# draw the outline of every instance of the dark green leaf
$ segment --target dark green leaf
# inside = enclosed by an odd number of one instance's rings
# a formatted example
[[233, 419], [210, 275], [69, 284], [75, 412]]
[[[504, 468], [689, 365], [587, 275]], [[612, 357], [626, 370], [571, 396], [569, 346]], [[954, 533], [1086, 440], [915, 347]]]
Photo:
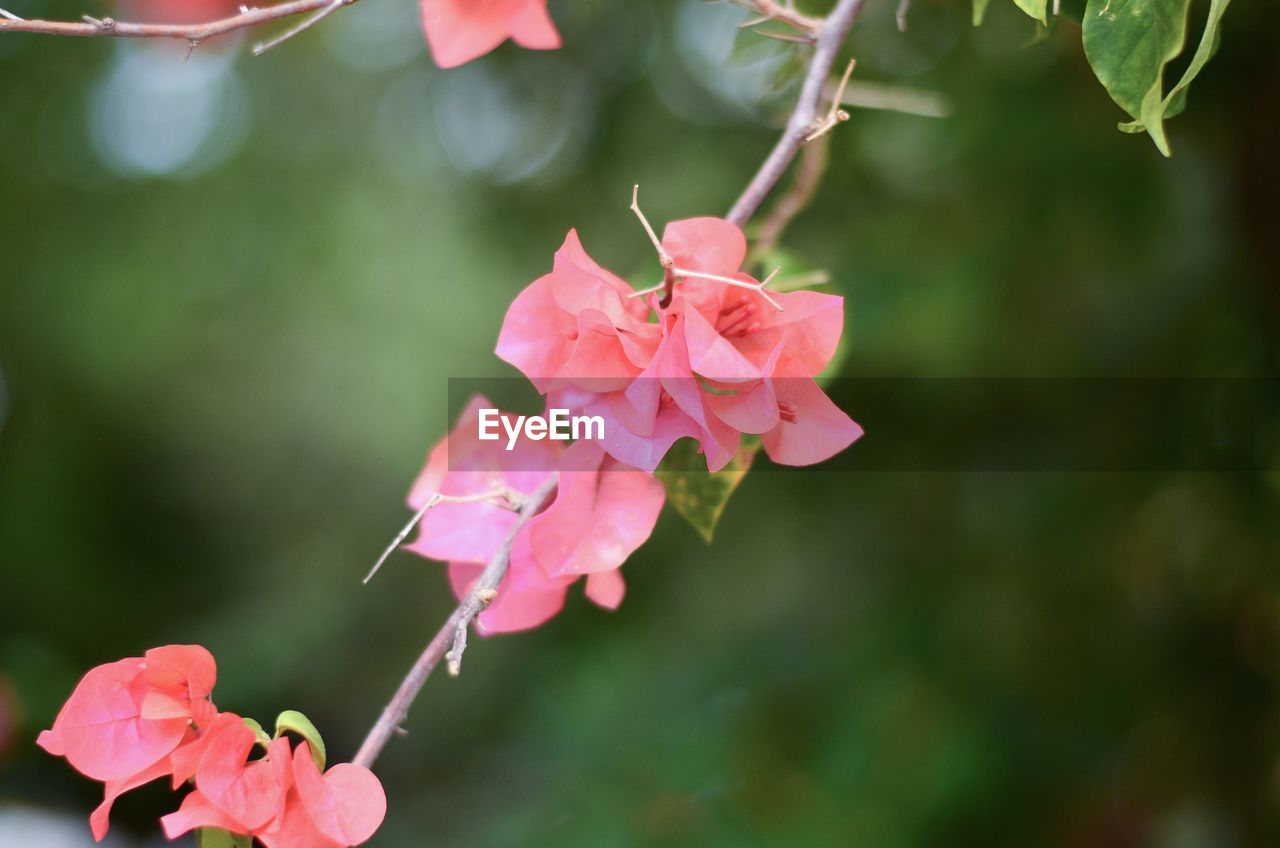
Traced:
[[286, 732], [291, 732], [301, 737], [308, 742], [310, 750], [318, 767], [323, 771], [325, 766], [326, 758], [326, 751], [322, 737], [312, 722], [303, 714], [295, 710], [287, 710], [279, 714], [276, 722], [275, 737], [279, 737]]
[[705, 459], [698, 451], [697, 443], [690, 439], [681, 439], [670, 450], [655, 474], [666, 487], [668, 501], [698, 532], [708, 544], [712, 541], [715, 527], [724, 512], [728, 501], [749, 470], [759, 448], [759, 440], [754, 437], [745, 437], [739, 450], [726, 468], [716, 473], [707, 472]]
[[1095, 73], [1115, 102], [1136, 120], [1120, 126], [1123, 131], [1148, 132], [1160, 151], [1168, 157], [1170, 152], [1163, 124], [1166, 108], [1163, 87], [1163, 76], [1166, 65], [1182, 52], [1185, 42], [1187, 19], [1190, 0], [1089, 0], [1083, 22], [1083, 39], [1086, 55]]

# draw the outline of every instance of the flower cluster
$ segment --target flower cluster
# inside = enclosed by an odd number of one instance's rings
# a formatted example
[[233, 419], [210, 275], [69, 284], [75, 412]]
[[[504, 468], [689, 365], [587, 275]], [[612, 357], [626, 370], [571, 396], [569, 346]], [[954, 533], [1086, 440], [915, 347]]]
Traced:
[[547, 10], [547, 0], [419, 0], [422, 27], [434, 60], [442, 68], [456, 67], [488, 53], [509, 39], [525, 48], [542, 50], [559, 48], [561, 40]]
[[485, 397], [472, 397], [451, 434], [431, 449], [426, 466], [410, 490], [409, 506], [419, 511], [433, 499], [439, 502], [423, 515], [418, 538], [407, 548], [425, 557], [447, 562], [451, 584], [459, 599], [464, 597], [518, 522], [513, 508], [559, 473], [555, 497], [517, 532], [512, 540], [509, 565], [494, 601], [476, 618], [481, 633], [507, 632], [536, 627], [561, 611], [569, 586], [585, 576], [585, 594], [600, 606], [613, 610], [620, 604], [626, 589], [618, 568], [651, 534], [666, 497], [662, 485], [650, 475], [623, 466], [590, 441], [578, 441], [566, 448], [555, 442], [519, 439], [512, 450], [477, 437], [479, 410], [493, 407]]
[[617, 460], [652, 472], [675, 441], [687, 437], [698, 440], [710, 471], [720, 470], [735, 456], [742, 434], [758, 434], [769, 457], [782, 465], [808, 465], [822, 461], [849, 446], [863, 430], [829, 400], [813, 379], [831, 362], [843, 328], [843, 298], [809, 291], [774, 293], [741, 270], [748, 246], [739, 227], [718, 218], [696, 218], [668, 224], [658, 250], [669, 283], [643, 300], [628, 284], [590, 259], [572, 230], [556, 255], [553, 270], [522, 291], [508, 311], [497, 347], [498, 356], [521, 370], [554, 404], [600, 416], [606, 422], [601, 447]]
[[[604, 421], [604, 429], [563, 449], [554, 442], [522, 439], [509, 446], [479, 439], [480, 410], [492, 408], [484, 397], [473, 397], [449, 436], [434, 447], [407, 500], [421, 518], [419, 534], [408, 550], [447, 563], [452, 586], [460, 600], [470, 592], [486, 566], [511, 536], [509, 568], [476, 623], [482, 634], [534, 628], [561, 610], [569, 586], [585, 575], [585, 594], [602, 607], [616, 608], [625, 591], [619, 567], [650, 535], [664, 501], [664, 489], [652, 475], [671, 446], [682, 437], [697, 440], [711, 472], [724, 468], [737, 453], [743, 434], [758, 434], [765, 450], [775, 462], [799, 466], [821, 462], [859, 438], [862, 429], [830, 401], [813, 379], [831, 362], [843, 328], [843, 298], [807, 291], [776, 293], [740, 270], [748, 249], [741, 229], [719, 218], [698, 218], [669, 224], [661, 242], [652, 236], [664, 269], [664, 285], [641, 293], [591, 259], [572, 230], [555, 257], [553, 270], [524, 289], [507, 311], [496, 354], [522, 371], [553, 408], [571, 409]], [[559, 474], [554, 499], [520, 527], [516, 511], [555, 474]]]
[[[266, 848], [339, 848], [363, 843], [378, 829], [387, 804], [380, 782], [367, 768], [346, 763], [323, 772], [323, 748], [317, 737], [293, 746], [278, 724], [276, 739], [268, 738], [258, 725], [233, 713], [219, 712], [210, 699], [216, 676], [215, 660], [205, 648], [195, 645], [172, 645], [149, 650], [142, 658], [128, 658], [96, 667], [84, 676], [59, 713], [51, 729], [41, 733], [36, 743], [50, 753], [64, 758], [82, 774], [104, 783], [104, 801], [90, 816], [91, 832], [98, 842], [106, 836], [112, 804], [122, 793], [168, 776], [175, 790], [190, 781], [195, 787], [176, 812], [161, 818], [163, 828], [171, 839], [197, 828], [216, 828], [245, 837], [256, 837]], [[255, 747], [263, 749], [263, 756], [250, 760]]]

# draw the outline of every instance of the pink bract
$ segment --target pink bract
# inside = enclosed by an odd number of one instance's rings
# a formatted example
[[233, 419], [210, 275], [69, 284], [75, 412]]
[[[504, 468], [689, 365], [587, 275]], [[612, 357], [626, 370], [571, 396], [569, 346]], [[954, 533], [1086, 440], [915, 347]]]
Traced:
[[561, 45], [560, 37], [547, 11], [547, 0], [419, 0], [421, 24], [434, 60], [439, 67], [452, 68], [487, 54], [508, 39], [525, 48], [540, 50], [555, 49]]
[[[741, 433], [760, 434], [766, 453], [779, 464], [808, 465], [830, 458], [862, 435], [862, 429], [830, 401], [813, 380], [833, 359], [843, 328], [843, 298], [809, 291], [764, 294], [719, 281], [678, 274], [669, 304], [662, 306], [656, 294], [641, 302], [625, 282], [590, 259], [572, 230], [555, 258], [552, 272], [528, 286], [509, 308], [495, 352], [523, 372], [552, 404], [600, 416], [606, 422], [601, 446], [617, 460], [651, 473], [677, 439], [696, 439], [712, 472], [724, 468], [738, 451]], [[722, 219], [705, 217], [673, 222], [664, 229], [662, 244], [677, 269], [715, 275], [755, 286], [757, 280], [740, 271], [748, 248], [740, 228]]]
[[[498, 446], [492, 455], [478, 453], [480, 443], [475, 435], [478, 410], [491, 404], [479, 396], [469, 403], [453, 432], [431, 451], [427, 466], [409, 496], [410, 507], [420, 508], [433, 493], [470, 494], [493, 490], [494, 485], [508, 485], [524, 495], [534, 492], [555, 470], [560, 473], [557, 493], [549, 505], [527, 522], [513, 538], [508, 570], [498, 589], [497, 597], [475, 620], [481, 633], [511, 632], [538, 626], [561, 611], [569, 586], [585, 575], [587, 597], [611, 610], [621, 602], [625, 589], [618, 567], [650, 536], [666, 496], [660, 483], [647, 474], [623, 465], [592, 442], [580, 441], [563, 450], [554, 442], [533, 442], [522, 437], [510, 453]], [[514, 527], [518, 518], [512, 511], [491, 503], [454, 504], [442, 503], [425, 513], [418, 538], [408, 549], [430, 558], [448, 562], [451, 585], [460, 599], [465, 596]], [[479, 480], [471, 462], [492, 459], [500, 466]], [[539, 471], [526, 470], [535, 457], [543, 463]], [[515, 471], [503, 471], [503, 464], [518, 466]]]

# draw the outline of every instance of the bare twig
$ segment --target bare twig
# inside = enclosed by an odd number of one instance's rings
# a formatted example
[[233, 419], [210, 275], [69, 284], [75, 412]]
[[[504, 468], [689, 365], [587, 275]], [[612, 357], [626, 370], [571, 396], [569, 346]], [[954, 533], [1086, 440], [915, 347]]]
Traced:
[[820, 28], [810, 66], [806, 74], [797, 103], [782, 135], [767, 158], [726, 216], [729, 221], [742, 226], [752, 217], [779, 181], [803, 144], [805, 139], [812, 131], [827, 81], [840, 49], [856, 19], [865, 5], [865, 0], [839, 0]]
[[459, 666], [466, 644], [465, 629], [496, 597], [497, 589], [509, 567], [511, 550], [515, 535], [549, 502], [558, 485], [558, 475], [553, 475], [547, 482], [527, 498], [519, 511], [517, 521], [470, 591], [442, 626], [414, 664], [368, 734], [353, 760], [355, 764], [371, 767], [391, 737], [402, 730], [401, 725], [408, 715], [410, 707], [431, 673], [442, 659], [446, 659], [454, 674]]
[[795, 9], [792, 0], [781, 2], [774, 0], [732, 0], [738, 5], [752, 12], [756, 13], [756, 17], [740, 24], [744, 28], [751, 28], [767, 22], [776, 22], [790, 27], [810, 37], [815, 36], [822, 26], [822, 20], [802, 14]]
[[765, 256], [776, 244], [791, 221], [810, 204], [818, 189], [829, 160], [829, 139], [822, 137], [803, 147], [794, 179], [784, 194], [779, 197], [760, 224], [753, 249], [754, 256]]
[[856, 60], [851, 59], [846, 68], [835, 90], [829, 111], [823, 118], [816, 123], [811, 132], [804, 137], [804, 142], [811, 142], [823, 136], [829, 132], [839, 123], [849, 120], [849, 113], [841, 108], [843, 97], [851, 75], [856, 65]]
[[20, 22], [24, 20], [20, 17], [13, 14], [4, 9], [0, 8], [0, 16], [11, 21], [18, 21]]
[[255, 50], [257, 54], [302, 31], [343, 6], [352, 4], [357, 0], [290, 0], [278, 5], [260, 8], [241, 7], [241, 11], [233, 16], [198, 24], [149, 23], [129, 23], [107, 18], [99, 19], [84, 15], [81, 22], [24, 20], [7, 13], [0, 20], [0, 32], [20, 32], [62, 36], [170, 39], [181, 40], [197, 45], [215, 36], [302, 14], [314, 13], [304, 22]]
[[896, 21], [899, 32], [905, 33], [907, 28], [907, 18], [910, 8], [911, 0], [899, 0], [899, 4], [896, 11]]
[[457, 496], [446, 495], [436, 492], [429, 497], [423, 507], [418, 510], [383, 552], [363, 580], [365, 584], [369, 583], [392, 553], [396, 550], [409, 534], [418, 524], [429, 510], [442, 503], [473, 503], [487, 501], [493, 501], [505, 504], [508, 508], [518, 510], [523, 497], [517, 493], [504, 487], [473, 495]]
[[279, 35], [255, 45], [251, 51], [254, 56], [259, 56], [313, 26], [339, 9], [344, 6], [356, 2], [356, 0], [333, 0], [330, 4], [317, 11]]

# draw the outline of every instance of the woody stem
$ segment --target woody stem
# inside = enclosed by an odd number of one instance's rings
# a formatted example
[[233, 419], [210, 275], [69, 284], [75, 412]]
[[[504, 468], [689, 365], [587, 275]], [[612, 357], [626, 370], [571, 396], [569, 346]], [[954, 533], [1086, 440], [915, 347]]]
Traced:
[[[452, 651], [450, 665], [461, 662], [461, 648], [465, 648], [465, 641], [457, 638], [494, 599], [497, 589], [509, 567], [512, 544], [517, 532], [550, 501], [558, 486], [558, 474], [553, 474], [543, 485], [526, 499], [517, 514], [517, 520], [496, 553], [474, 585], [428, 644], [411, 668], [371, 729], [353, 760], [354, 764], [371, 767], [391, 737], [399, 730], [419, 692], [434, 669]], [[455, 642], [461, 642], [461, 646], [455, 650]]]
[[817, 36], [813, 56], [803, 82], [798, 100], [782, 135], [751, 181], [725, 217], [741, 228], [750, 220], [777, 184], [813, 130], [826, 84], [840, 49], [855, 21], [865, 5], [865, 0], [840, 0], [822, 23]]

